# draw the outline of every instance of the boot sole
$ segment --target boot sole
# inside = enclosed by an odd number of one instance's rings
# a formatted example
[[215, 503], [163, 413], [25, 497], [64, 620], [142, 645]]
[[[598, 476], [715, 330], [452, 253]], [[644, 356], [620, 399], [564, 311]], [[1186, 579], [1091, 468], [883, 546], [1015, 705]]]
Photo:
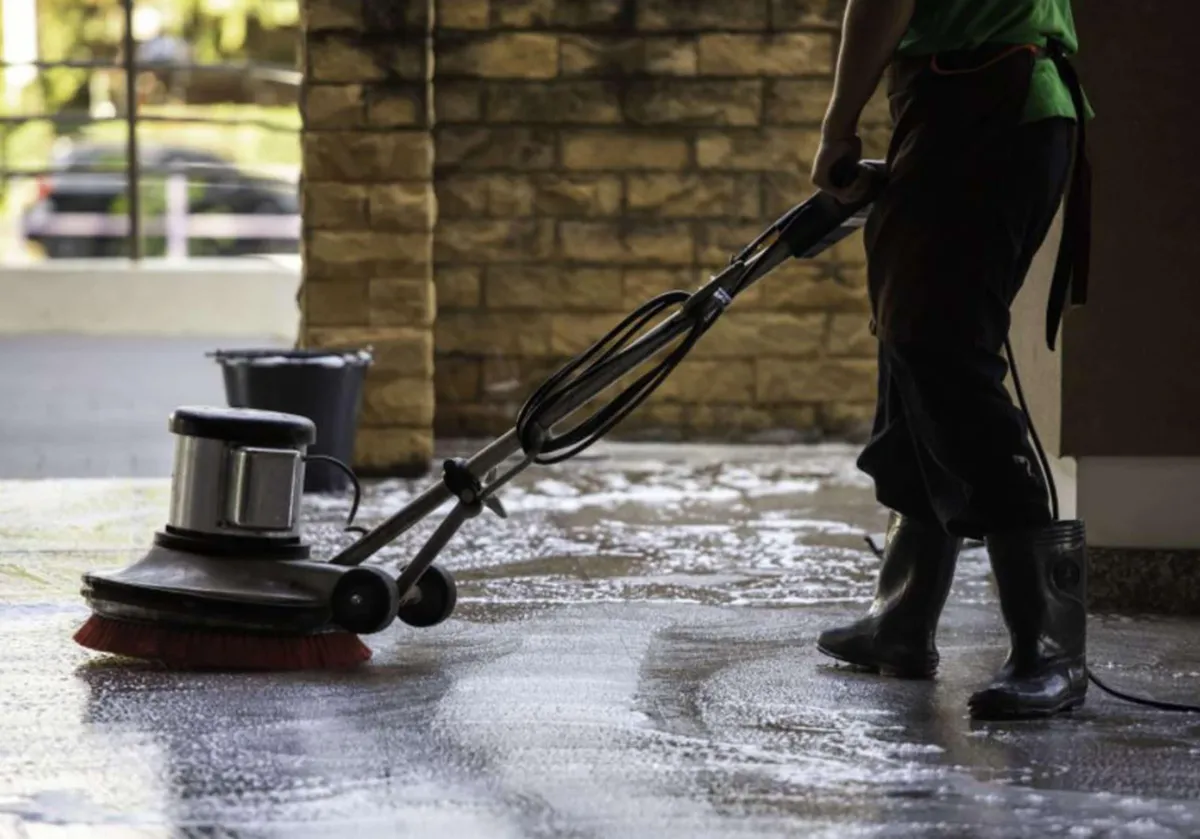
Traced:
[[1072, 699], [1053, 707], [1025, 709], [1006, 708], [984, 703], [979, 706], [969, 705], [969, 712], [972, 719], [980, 721], [1008, 721], [1041, 720], [1063, 714], [1070, 714], [1084, 705], [1085, 698], [1081, 697]]
[[893, 678], [912, 680], [929, 680], [936, 674], [936, 669], [898, 667], [878, 662], [865, 662], [851, 659], [843, 656], [818, 642], [817, 647], [819, 652], [833, 659], [848, 665], [858, 671]]

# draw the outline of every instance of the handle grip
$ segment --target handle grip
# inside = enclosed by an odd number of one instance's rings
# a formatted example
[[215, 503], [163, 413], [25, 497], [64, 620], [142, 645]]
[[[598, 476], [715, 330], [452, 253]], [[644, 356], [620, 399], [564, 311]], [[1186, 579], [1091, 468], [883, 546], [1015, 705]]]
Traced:
[[847, 187], [851, 185], [859, 175], [860, 163], [856, 160], [850, 157], [844, 157], [837, 161], [830, 170], [830, 178], [835, 187], [842, 188]]

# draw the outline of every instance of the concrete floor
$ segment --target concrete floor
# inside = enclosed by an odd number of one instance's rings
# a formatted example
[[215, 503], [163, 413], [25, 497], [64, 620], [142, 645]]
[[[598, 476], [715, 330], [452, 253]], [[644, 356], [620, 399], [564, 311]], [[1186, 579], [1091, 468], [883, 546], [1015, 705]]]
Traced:
[[[965, 698], [999, 663], [1006, 650], [984, 558], [975, 550], [964, 557], [940, 638], [944, 669], [933, 683], [893, 681], [846, 672], [814, 653], [818, 629], [859, 612], [869, 594], [875, 562], [862, 540], [884, 524], [846, 449], [748, 449], [613, 446], [560, 467], [528, 472], [503, 495], [512, 518], [472, 520], [445, 558], [460, 580], [460, 607], [450, 622], [426, 631], [395, 626], [367, 640], [376, 658], [354, 674], [245, 675], [169, 673], [97, 656], [72, 644], [71, 634], [87, 615], [76, 592], [82, 570], [122, 564], [142, 550], [164, 517], [167, 489], [163, 480], [0, 482], [0, 836], [209, 837], [649, 837], [1142, 837], [1200, 837], [1200, 716], [1174, 715], [1126, 704], [1093, 690], [1084, 709], [1071, 717], [1041, 723], [973, 724], [965, 714]], [[1090, 626], [1091, 663], [1101, 677], [1130, 691], [1183, 702], [1200, 696], [1200, 651], [1196, 624], [1094, 617]], [[325, 555], [346, 538], [338, 529], [348, 498], [308, 497], [309, 533]], [[412, 496], [414, 486], [393, 482], [372, 486], [359, 520], [376, 522]], [[394, 568], [437, 522], [432, 519], [378, 560]]]

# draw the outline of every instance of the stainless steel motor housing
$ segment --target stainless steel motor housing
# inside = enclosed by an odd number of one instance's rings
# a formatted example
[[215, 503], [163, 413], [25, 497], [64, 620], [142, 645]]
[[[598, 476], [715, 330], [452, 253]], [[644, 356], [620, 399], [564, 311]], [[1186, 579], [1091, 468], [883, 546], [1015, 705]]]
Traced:
[[293, 414], [242, 408], [184, 407], [176, 409], [169, 419], [169, 429], [176, 439], [168, 524], [173, 529], [198, 534], [265, 538], [293, 539], [298, 538], [307, 448], [316, 441], [316, 427], [310, 419]]

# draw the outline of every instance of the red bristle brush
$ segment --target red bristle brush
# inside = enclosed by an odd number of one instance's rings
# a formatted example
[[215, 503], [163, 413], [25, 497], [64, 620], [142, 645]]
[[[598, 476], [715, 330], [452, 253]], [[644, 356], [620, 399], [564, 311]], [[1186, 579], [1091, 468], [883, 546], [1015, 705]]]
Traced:
[[170, 669], [181, 670], [224, 670], [277, 671], [349, 668], [369, 660], [373, 652], [354, 634], [343, 631], [328, 631], [305, 635], [290, 635], [192, 629], [142, 622], [130, 622], [93, 614], [74, 635], [74, 640], [83, 647], [99, 652], [155, 662]]

